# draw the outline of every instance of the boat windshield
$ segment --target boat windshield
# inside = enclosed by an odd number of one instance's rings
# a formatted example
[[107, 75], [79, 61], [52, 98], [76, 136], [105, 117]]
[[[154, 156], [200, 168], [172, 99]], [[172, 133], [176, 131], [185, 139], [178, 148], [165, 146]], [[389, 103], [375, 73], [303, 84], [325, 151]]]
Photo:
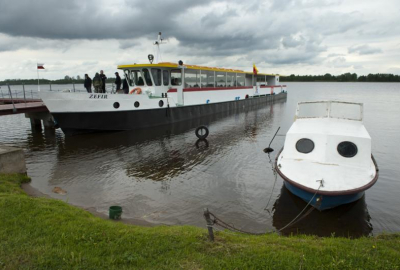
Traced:
[[332, 118], [362, 121], [363, 115], [363, 103], [357, 103], [334, 101], [314, 101], [312, 102], [299, 102], [297, 108], [296, 117], [297, 119], [304, 118]]
[[132, 86], [144, 86], [144, 82], [141, 71], [139, 70], [130, 70], [130, 72], [129, 81]]

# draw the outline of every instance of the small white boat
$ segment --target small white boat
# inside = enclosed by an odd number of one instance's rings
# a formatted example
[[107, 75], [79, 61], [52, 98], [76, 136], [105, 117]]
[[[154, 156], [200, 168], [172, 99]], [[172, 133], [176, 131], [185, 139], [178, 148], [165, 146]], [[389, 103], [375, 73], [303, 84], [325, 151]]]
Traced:
[[317, 101], [313, 102], [302, 102], [298, 103], [295, 120], [286, 136], [284, 147], [276, 158], [275, 166], [278, 173], [284, 180], [284, 184], [291, 192], [320, 210], [328, 209], [360, 199], [366, 190], [375, 184], [378, 178], [378, 167], [371, 153], [371, 138], [363, 124], [363, 104], [337, 101]]

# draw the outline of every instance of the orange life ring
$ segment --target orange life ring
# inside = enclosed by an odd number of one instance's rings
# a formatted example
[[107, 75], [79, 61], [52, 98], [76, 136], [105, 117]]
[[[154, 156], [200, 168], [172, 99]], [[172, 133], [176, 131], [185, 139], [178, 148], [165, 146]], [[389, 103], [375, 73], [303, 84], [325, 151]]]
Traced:
[[142, 91], [140, 87], [138, 87], [133, 89], [128, 93], [130, 94], [134, 94], [136, 90], [136, 94], [141, 94], [142, 92]]

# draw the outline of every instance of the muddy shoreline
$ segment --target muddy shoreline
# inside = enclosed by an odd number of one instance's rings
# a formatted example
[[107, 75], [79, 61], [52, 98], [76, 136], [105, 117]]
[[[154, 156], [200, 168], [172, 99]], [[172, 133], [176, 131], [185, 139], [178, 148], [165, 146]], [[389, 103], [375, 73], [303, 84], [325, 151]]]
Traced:
[[[57, 199], [50, 196], [41, 192], [30, 185], [30, 183], [25, 183], [21, 185], [21, 187], [29, 196], [34, 197], [39, 197], [57, 200]], [[116, 222], [121, 222], [127, 224], [140, 226], [149, 227], [153, 227], [163, 225], [163, 226], [167, 226], [168, 225], [151, 223], [144, 220], [136, 219], [124, 219], [122, 215], [122, 220], [112, 220]], [[80, 206], [69, 203], [67, 203], [73, 206], [77, 207], [89, 212], [95, 216], [104, 219], [109, 219], [109, 217], [105, 214], [99, 212], [93, 207], [84, 207]]]

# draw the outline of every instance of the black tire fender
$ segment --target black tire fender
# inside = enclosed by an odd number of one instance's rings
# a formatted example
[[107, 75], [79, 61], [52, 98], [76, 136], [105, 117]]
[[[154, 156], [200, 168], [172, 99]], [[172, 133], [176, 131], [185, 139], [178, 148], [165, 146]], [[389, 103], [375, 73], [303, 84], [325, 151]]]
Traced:
[[207, 127], [203, 125], [198, 127], [197, 127], [195, 131], [196, 136], [200, 139], [204, 139], [208, 137], [209, 133], [209, 131]]

